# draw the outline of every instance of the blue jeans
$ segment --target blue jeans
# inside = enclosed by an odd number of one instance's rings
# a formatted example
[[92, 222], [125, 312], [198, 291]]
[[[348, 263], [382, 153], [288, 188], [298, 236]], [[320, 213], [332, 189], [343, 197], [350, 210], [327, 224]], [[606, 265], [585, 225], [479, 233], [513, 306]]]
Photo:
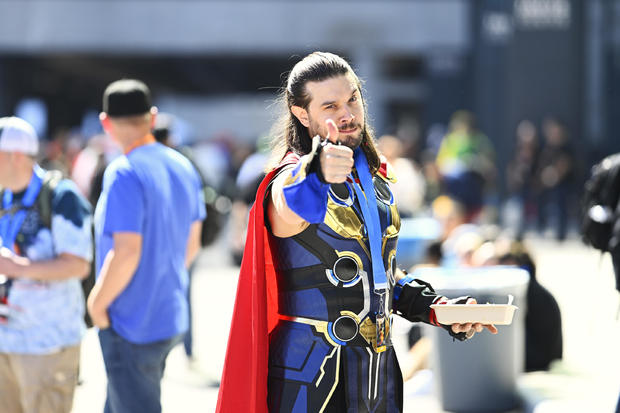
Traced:
[[147, 344], [135, 344], [128, 341], [116, 333], [112, 328], [99, 331], [99, 338], [105, 365], [108, 382], [104, 413], [127, 413], [134, 412], [157, 413], [161, 412], [160, 398], [161, 394], [161, 381], [164, 372], [166, 359], [172, 348], [182, 340], [183, 334], [164, 340]]
[[189, 280], [187, 294], [188, 298], [189, 320], [189, 328], [184, 337], [183, 342], [185, 353], [190, 360], [193, 356], [193, 345], [192, 322], [192, 301], [191, 297], [192, 291], [192, 287], [193, 273], [196, 266], [194, 261], [190, 266], [188, 270], [188, 274]]

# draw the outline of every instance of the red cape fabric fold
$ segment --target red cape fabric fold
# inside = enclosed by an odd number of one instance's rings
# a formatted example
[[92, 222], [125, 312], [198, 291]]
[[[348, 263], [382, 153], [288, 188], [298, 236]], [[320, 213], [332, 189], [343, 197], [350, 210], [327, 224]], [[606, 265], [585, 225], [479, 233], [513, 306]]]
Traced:
[[248, 230], [241, 268], [223, 372], [219, 392], [216, 413], [268, 413], [267, 398], [267, 375], [269, 351], [269, 333], [275, 326], [278, 320], [277, 309], [277, 286], [268, 233], [264, 220], [265, 214], [263, 202], [268, 185], [278, 171], [274, 170], [265, 177], [257, 192], [256, 200], [249, 214]]

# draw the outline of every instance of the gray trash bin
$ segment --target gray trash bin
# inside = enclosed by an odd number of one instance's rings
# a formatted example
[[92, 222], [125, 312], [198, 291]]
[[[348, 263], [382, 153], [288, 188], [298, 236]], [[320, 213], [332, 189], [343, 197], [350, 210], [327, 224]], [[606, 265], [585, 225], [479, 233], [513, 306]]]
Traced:
[[444, 410], [454, 412], [500, 412], [516, 408], [519, 404], [516, 388], [516, 382], [519, 375], [524, 370], [525, 336], [524, 326], [526, 307], [526, 294], [530, 275], [524, 270], [515, 267], [503, 266], [486, 267], [458, 269], [426, 268], [417, 271], [412, 275], [432, 284], [437, 292], [450, 298], [466, 295], [474, 296], [479, 303], [505, 304], [508, 300], [508, 293], [514, 296], [513, 304], [518, 306], [510, 326], [498, 326], [499, 334], [493, 335], [486, 330], [470, 340], [463, 342], [454, 341], [445, 331], [428, 325], [424, 332], [431, 337], [433, 344], [433, 363], [440, 402]]

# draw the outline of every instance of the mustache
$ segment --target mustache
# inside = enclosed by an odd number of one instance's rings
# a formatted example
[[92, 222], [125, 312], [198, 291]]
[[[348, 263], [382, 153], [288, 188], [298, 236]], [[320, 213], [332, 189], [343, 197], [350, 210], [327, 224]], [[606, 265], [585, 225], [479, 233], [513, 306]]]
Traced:
[[350, 130], [356, 128], [362, 130], [362, 125], [356, 122], [351, 122], [351, 123], [338, 127], [339, 131], [348, 130]]

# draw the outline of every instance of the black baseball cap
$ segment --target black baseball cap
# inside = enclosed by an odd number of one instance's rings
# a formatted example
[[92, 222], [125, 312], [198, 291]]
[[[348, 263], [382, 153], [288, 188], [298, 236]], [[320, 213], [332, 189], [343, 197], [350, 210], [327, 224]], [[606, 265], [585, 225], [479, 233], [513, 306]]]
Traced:
[[113, 82], [106, 87], [103, 97], [103, 112], [110, 117], [122, 117], [140, 115], [149, 112], [152, 106], [150, 90], [142, 81], [133, 79], [124, 79]]

